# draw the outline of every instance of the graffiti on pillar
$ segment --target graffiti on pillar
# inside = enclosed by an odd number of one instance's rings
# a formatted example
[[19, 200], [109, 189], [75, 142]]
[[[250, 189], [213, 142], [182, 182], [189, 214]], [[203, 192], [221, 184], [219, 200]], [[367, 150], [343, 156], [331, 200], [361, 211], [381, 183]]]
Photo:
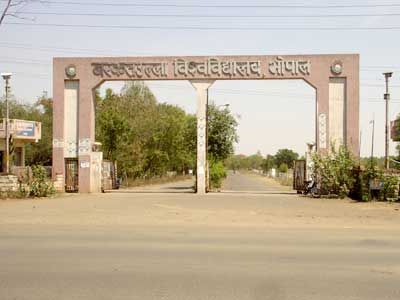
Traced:
[[326, 114], [322, 113], [320, 113], [318, 118], [319, 132], [319, 148], [324, 149], [327, 147], [327, 140], [326, 127], [327, 129], [326, 120]]
[[79, 155], [85, 155], [90, 153], [91, 151], [91, 142], [89, 138], [79, 139]]
[[53, 139], [53, 148], [64, 148], [64, 140], [62, 139]]

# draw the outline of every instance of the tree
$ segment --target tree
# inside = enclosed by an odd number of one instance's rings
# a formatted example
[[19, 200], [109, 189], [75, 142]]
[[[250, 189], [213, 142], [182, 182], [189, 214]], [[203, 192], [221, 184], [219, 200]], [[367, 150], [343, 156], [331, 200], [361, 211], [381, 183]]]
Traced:
[[25, 5], [30, 2], [34, 2], [34, 0], [5, 0], [5, 5], [2, 12], [0, 16], [0, 26], [2, 23], [6, 16], [8, 16], [20, 19], [26, 19], [19, 15], [20, 11], [21, 8]]
[[213, 103], [208, 106], [208, 153], [211, 158], [220, 161], [227, 159], [234, 151], [234, 143], [238, 142], [238, 138], [236, 130], [238, 125], [238, 122], [227, 107], [225, 109], [221, 110]]
[[[52, 161], [52, 144], [53, 104], [52, 99], [44, 96], [42, 96], [33, 104], [23, 104], [19, 103], [13, 98], [9, 103], [10, 119], [20, 119], [41, 122], [42, 125], [41, 138], [37, 143], [28, 143], [25, 148], [25, 161], [27, 165], [51, 165]], [[4, 101], [0, 104], [0, 115], [5, 116], [5, 104]]]
[[247, 157], [248, 163], [248, 168], [251, 169], [258, 169], [256, 170], [262, 169], [263, 162], [264, 160], [262, 156], [260, 151], [259, 151], [255, 154], [251, 155]]
[[276, 167], [275, 157], [272, 155], [268, 154], [264, 160], [263, 161], [262, 168], [264, 172], [267, 172], [273, 168]]
[[287, 173], [288, 171], [288, 165], [285, 163], [281, 163], [279, 167], [279, 172], [282, 173]]
[[292, 167], [293, 165], [294, 160], [296, 160], [299, 156], [297, 153], [289, 149], [279, 149], [275, 155], [275, 162], [277, 166], [279, 166], [284, 163], [285, 164], [289, 167]]
[[96, 100], [96, 138], [103, 144], [103, 152], [105, 157], [118, 162], [120, 172], [130, 178], [147, 178], [164, 175], [169, 171], [180, 173], [194, 168], [196, 155], [196, 140], [197, 134], [196, 117], [185, 113], [182, 109], [176, 106], [164, 103], [158, 103], [156, 97], [144, 83], [136, 81], [128, 83], [124, 86], [120, 94], [114, 94], [111, 90], [107, 90], [104, 99], [97, 95]]
[[26, 116], [25, 119], [40, 122], [42, 127], [41, 134], [42, 132], [41, 139], [37, 143], [27, 144], [25, 151], [26, 151], [25, 155], [26, 165], [42, 165], [49, 166], [52, 164], [52, 160], [53, 120], [53, 100], [49, 98], [43, 96], [35, 103], [31, 110], [31, 113]]
[[130, 132], [130, 127], [125, 117], [121, 114], [120, 109], [121, 106], [117, 95], [113, 94], [111, 90], [107, 89], [105, 99], [98, 104], [98, 110], [96, 116], [97, 139], [101, 141], [104, 158], [109, 159], [113, 161], [117, 159], [117, 151], [127, 142]]

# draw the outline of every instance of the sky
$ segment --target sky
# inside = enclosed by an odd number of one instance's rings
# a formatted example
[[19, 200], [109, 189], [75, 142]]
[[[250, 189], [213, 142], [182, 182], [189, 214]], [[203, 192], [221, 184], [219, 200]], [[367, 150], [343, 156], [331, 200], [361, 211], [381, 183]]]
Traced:
[[[139, 0], [89, 0], [44, 0], [30, 2], [19, 9], [19, 18], [8, 16], [0, 27], [0, 72], [13, 72], [12, 91], [18, 101], [28, 103], [35, 101], [45, 91], [52, 96], [52, 58], [63, 56], [120, 56], [177, 55], [261, 55], [359, 53], [361, 61], [360, 78], [360, 109], [361, 155], [370, 156], [372, 127], [370, 121], [375, 118], [375, 155], [384, 156], [384, 138], [385, 104], [383, 98], [385, 84], [382, 72], [392, 71], [391, 88], [390, 119], [394, 119], [400, 112], [400, 39], [396, 38], [400, 32], [400, 2], [393, 0], [344, 0], [310, 1], [210, 0], [195, 1]], [[315, 141], [315, 91], [303, 81], [216, 81], [210, 90], [210, 100], [219, 105], [229, 104], [233, 114], [239, 118], [239, 142], [235, 148], [236, 153], [251, 154], [261, 150], [262, 155], [273, 154], [280, 148], [290, 148], [304, 154], [306, 142]], [[159, 101], [179, 105], [192, 114], [196, 109], [196, 95], [189, 83], [184, 81], [147, 82]], [[102, 88], [112, 87], [117, 93], [123, 83], [105, 83]], [[390, 143], [390, 152], [394, 155], [396, 144]], [[0, 0], [0, 11], [4, 6], [6, 1]], [[0, 80], [0, 91], [4, 91], [4, 83]]]

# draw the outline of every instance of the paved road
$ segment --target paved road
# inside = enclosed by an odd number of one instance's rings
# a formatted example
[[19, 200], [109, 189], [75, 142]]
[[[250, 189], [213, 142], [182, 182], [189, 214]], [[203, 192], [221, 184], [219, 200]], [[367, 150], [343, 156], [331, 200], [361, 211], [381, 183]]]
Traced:
[[108, 191], [114, 193], [129, 193], [127, 192], [144, 193], [194, 193], [194, 187], [195, 181], [194, 177], [190, 179], [160, 184], [154, 184], [142, 186], [126, 188], [122, 188], [118, 190]]
[[91, 300], [174, 299], [247, 299], [274, 300], [367, 299], [400, 299], [400, 204], [370, 203], [357, 204], [347, 200], [310, 199], [293, 195], [261, 194], [212, 194], [205, 196], [189, 194], [121, 194], [69, 195], [52, 199], [13, 201], [0, 201], [0, 300], [14, 300], [87, 299]]
[[257, 174], [251, 173], [245, 173], [238, 171], [234, 173], [230, 170], [227, 177], [223, 183], [222, 191], [229, 192], [246, 192], [263, 193], [261, 192], [270, 193], [291, 193], [295, 192], [290, 188], [292, 187], [283, 186], [273, 180]]

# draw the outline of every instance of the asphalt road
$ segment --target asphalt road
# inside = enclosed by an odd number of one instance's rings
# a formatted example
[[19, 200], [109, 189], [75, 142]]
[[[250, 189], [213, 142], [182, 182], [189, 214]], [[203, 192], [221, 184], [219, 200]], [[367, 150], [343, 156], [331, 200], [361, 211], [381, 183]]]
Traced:
[[270, 193], [289, 193], [287, 192], [293, 193], [291, 187], [283, 186], [273, 180], [263, 176], [252, 173], [245, 173], [241, 171], [236, 171], [234, 174], [233, 171], [229, 171], [227, 178], [223, 181], [222, 191], [229, 192], [246, 192], [263, 193], [261, 192]]
[[121, 188], [118, 190], [107, 191], [107, 192], [118, 193], [125, 193], [129, 192], [142, 193], [193, 193], [194, 191], [195, 177], [185, 180], [169, 182], [170, 183], [156, 184], [125, 188]]
[[203, 196], [188, 194], [122, 194], [72, 195], [50, 199], [15, 201], [0, 201], [0, 300], [101, 299], [257, 299], [263, 300], [298, 299], [310, 300], [331, 299], [400, 299], [400, 205], [379, 203], [357, 204], [347, 200], [312, 199], [291, 195], [214, 194]]

